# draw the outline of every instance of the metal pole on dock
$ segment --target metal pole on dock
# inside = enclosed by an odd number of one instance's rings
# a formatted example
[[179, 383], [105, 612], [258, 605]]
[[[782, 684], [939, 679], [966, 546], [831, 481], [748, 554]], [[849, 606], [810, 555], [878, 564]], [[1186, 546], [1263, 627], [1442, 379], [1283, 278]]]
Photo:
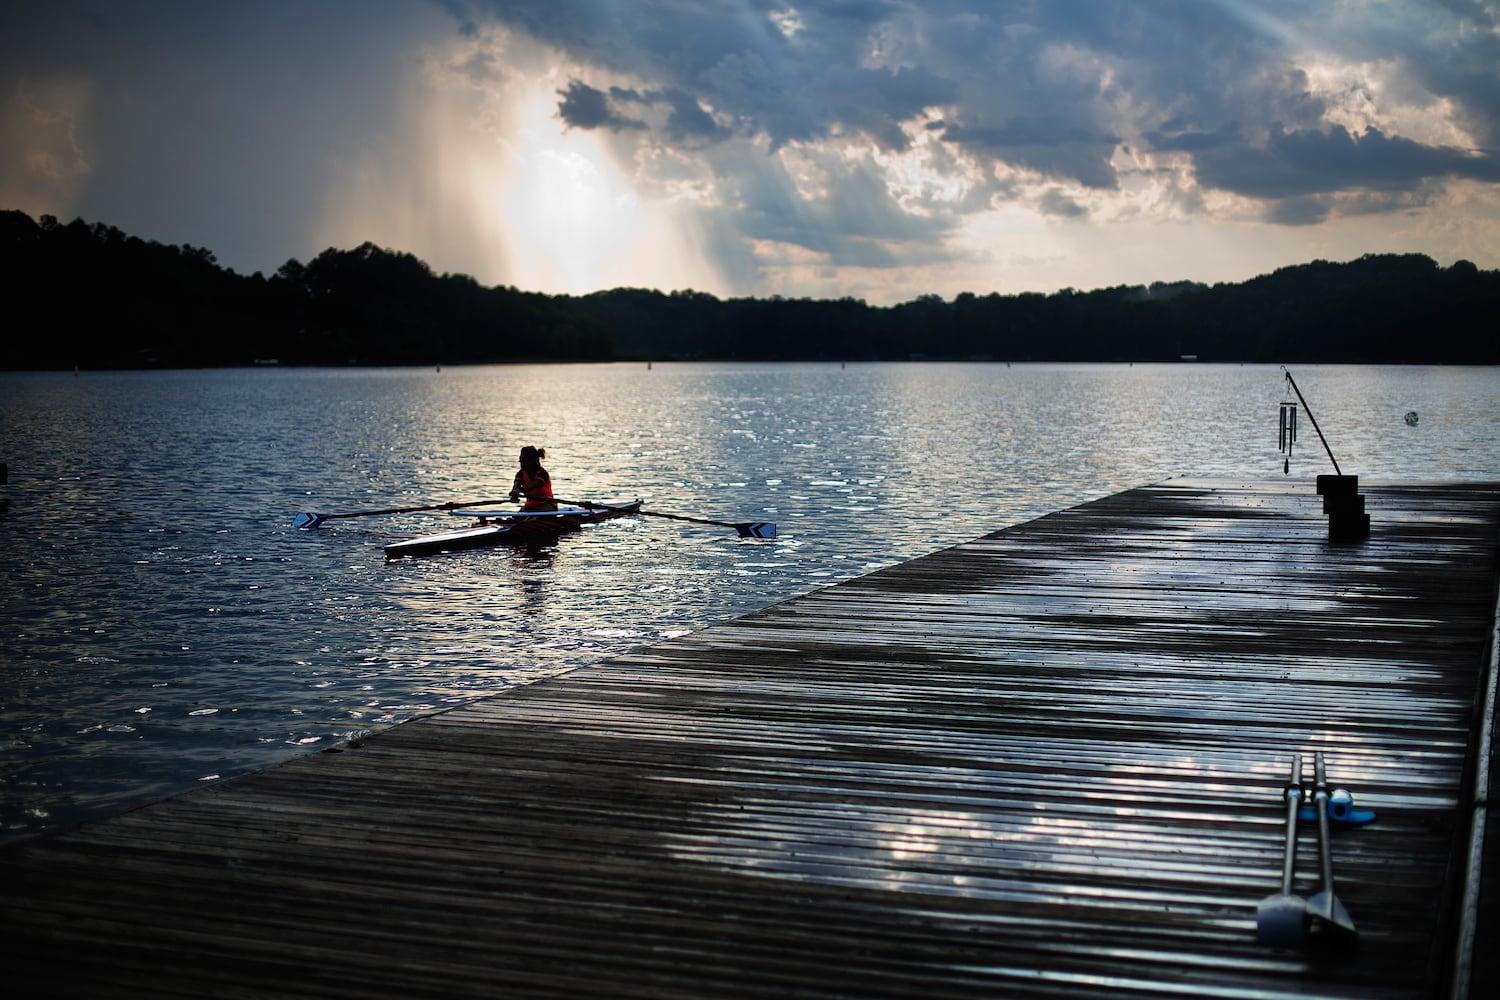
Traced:
[[1288, 370], [1283, 368], [1286, 380], [1296, 394], [1321, 441], [1323, 444], [1337, 475], [1343, 476], [1339, 466], [1311, 410]]

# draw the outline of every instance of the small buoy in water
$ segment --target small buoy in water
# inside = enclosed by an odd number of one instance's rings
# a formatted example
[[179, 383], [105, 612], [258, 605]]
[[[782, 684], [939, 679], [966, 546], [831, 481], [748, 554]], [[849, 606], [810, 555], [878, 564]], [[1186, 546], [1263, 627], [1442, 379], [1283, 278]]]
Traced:
[[1419, 418], [1417, 411], [1408, 411], [1404, 416], [1405, 423], [1409, 426], [1415, 426], [1418, 424]]

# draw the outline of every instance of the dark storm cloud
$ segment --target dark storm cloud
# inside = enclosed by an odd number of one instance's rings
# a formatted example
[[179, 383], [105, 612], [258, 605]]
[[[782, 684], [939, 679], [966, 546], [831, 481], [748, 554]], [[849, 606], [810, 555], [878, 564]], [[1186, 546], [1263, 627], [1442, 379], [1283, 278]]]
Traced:
[[1500, 163], [1493, 155], [1470, 154], [1456, 149], [1423, 145], [1369, 128], [1357, 137], [1338, 125], [1326, 131], [1272, 129], [1266, 143], [1257, 146], [1241, 141], [1216, 143], [1196, 151], [1197, 176], [1205, 185], [1260, 199], [1298, 199], [1304, 196], [1351, 190], [1386, 191], [1412, 189], [1435, 177], [1456, 177], [1493, 183], [1500, 180]]
[[564, 99], [559, 105], [559, 117], [572, 128], [607, 128], [613, 131], [635, 128], [650, 128], [645, 121], [627, 117], [621, 108], [636, 107], [644, 114], [665, 107], [664, 131], [674, 143], [687, 147], [699, 147], [720, 141], [732, 135], [707, 113], [693, 96], [679, 90], [663, 91], [643, 91], [612, 86], [608, 95], [574, 79], [563, 93]]
[[558, 108], [559, 115], [568, 126], [586, 129], [604, 128], [614, 131], [625, 129], [645, 129], [646, 123], [620, 115], [613, 106], [609, 95], [578, 80], [572, 80], [565, 90], [559, 91], [561, 98]]
[[1174, 124], [1169, 123], [1166, 130], [1147, 132], [1144, 137], [1155, 149], [1167, 152], [1182, 152], [1200, 154], [1229, 145], [1239, 146], [1246, 142], [1235, 123], [1227, 123], [1216, 132], [1200, 132], [1189, 129], [1181, 130]]
[[943, 139], [998, 162], [1033, 169], [1045, 174], [1066, 177], [1092, 188], [1113, 188], [1117, 180], [1110, 159], [1121, 140], [1115, 136], [1098, 134], [1085, 127], [1054, 120], [1016, 120], [997, 127], [967, 128], [955, 125], [947, 126], [942, 133]]
[[692, 96], [681, 91], [673, 91], [659, 95], [671, 108], [667, 123], [667, 131], [676, 141], [710, 143], [720, 141], [728, 135], [728, 130], [720, 126], [713, 118]]
[[1312, 226], [1326, 221], [1330, 214], [1331, 204], [1329, 199], [1318, 197], [1295, 197], [1276, 201], [1271, 204], [1266, 214], [1267, 220], [1278, 225], [1289, 226]]

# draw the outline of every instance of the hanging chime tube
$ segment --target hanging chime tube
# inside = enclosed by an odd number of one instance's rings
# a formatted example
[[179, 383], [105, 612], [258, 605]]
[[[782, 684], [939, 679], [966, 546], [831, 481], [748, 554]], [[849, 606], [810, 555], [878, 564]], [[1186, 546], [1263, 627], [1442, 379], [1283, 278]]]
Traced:
[[1296, 424], [1297, 404], [1289, 402], [1283, 402], [1280, 407], [1279, 422], [1279, 441], [1278, 450], [1286, 454], [1283, 465], [1283, 473], [1289, 473], [1289, 460], [1293, 445], [1296, 439]]

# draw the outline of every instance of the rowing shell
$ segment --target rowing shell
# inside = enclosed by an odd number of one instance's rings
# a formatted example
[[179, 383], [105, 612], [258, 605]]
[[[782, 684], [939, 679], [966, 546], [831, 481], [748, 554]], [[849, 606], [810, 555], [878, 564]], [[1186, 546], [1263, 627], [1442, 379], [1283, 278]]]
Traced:
[[498, 512], [471, 512], [480, 519], [475, 525], [466, 528], [408, 539], [385, 546], [386, 559], [392, 559], [513, 544], [534, 544], [551, 540], [584, 524], [636, 513], [641, 509], [641, 500], [605, 505], [559, 507], [556, 511]]

